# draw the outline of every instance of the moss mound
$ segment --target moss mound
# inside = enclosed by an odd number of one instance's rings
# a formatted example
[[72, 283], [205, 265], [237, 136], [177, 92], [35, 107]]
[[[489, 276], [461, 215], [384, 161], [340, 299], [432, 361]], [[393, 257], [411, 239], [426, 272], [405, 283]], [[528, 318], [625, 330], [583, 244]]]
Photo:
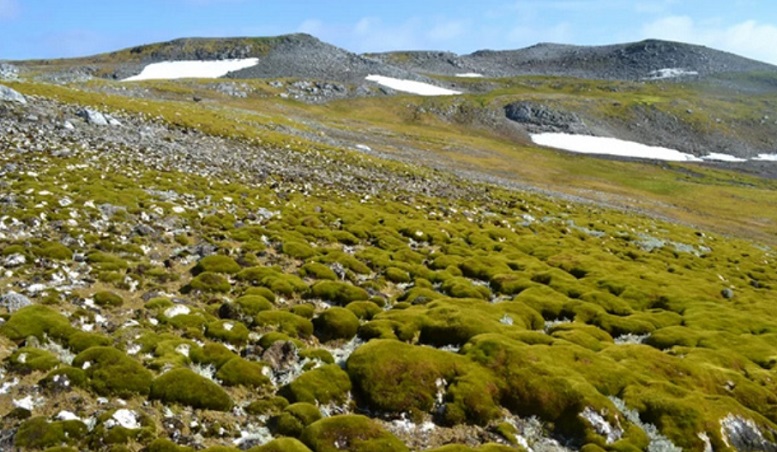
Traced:
[[327, 341], [341, 339], [350, 339], [355, 336], [359, 327], [359, 320], [355, 314], [349, 309], [338, 307], [331, 307], [322, 313], [313, 320], [316, 336], [323, 341]]
[[69, 421], [62, 421], [50, 422], [44, 417], [35, 417], [27, 420], [21, 424], [14, 438], [14, 446], [23, 449], [42, 449], [67, 444], [72, 445], [76, 444], [88, 434], [87, 426], [82, 422], [73, 420]]
[[244, 386], [254, 388], [259, 388], [270, 384], [270, 380], [262, 372], [263, 366], [255, 362], [248, 361], [242, 358], [233, 358], [220, 367], [215, 377], [222, 381], [226, 386]]
[[335, 303], [339, 305], [346, 305], [350, 302], [369, 299], [369, 295], [365, 289], [343, 282], [337, 281], [320, 281], [312, 286], [311, 291], [311, 296]]
[[364, 416], [356, 415], [341, 415], [319, 420], [310, 425], [303, 430], [301, 437], [301, 441], [316, 452], [334, 452], [345, 449], [356, 452], [369, 452], [382, 450], [391, 451], [405, 451], [409, 450], [403, 443], [390, 433], [384, 430], [374, 421]]
[[231, 286], [228, 280], [223, 276], [217, 273], [211, 272], [202, 272], [193, 278], [189, 284], [188, 288], [192, 290], [197, 290], [210, 293], [225, 293], [230, 291]]
[[30, 336], [34, 336], [40, 340], [45, 340], [46, 336], [56, 339], [66, 339], [76, 331], [70, 324], [67, 318], [50, 308], [42, 305], [30, 305], [18, 310], [9, 318], [7, 322], [0, 326], [0, 333], [12, 340], [18, 342], [23, 340]]
[[109, 291], [101, 291], [93, 294], [94, 301], [98, 306], [105, 307], [116, 307], [121, 306], [124, 302], [123, 298], [119, 295], [113, 292]]
[[330, 364], [307, 371], [280, 391], [289, 401], [325, 404], [332, 402], [344, 402], [351, 387], [351, 382], [347, 373], [335, 364]]
[[294, 438], [278, 438], [264, 445], [249, 449], [249, 452], [312, 452], [305, 444]]
[[276, 434], [286, 436], [298, 438], [305, 427], [322, 418], [322, 416], [317, 406], [309, 403], [296, 403], [285, 407], [280, 414], [271, 418], [269, 424], [271, 428]]
[[78, 354], [73, 361], [73, 366], [84, 369], [89, 380], [89, 386], [98, 394], [108, 396], [129, 397], [135, 394], [148, 394], [152, 374], [137, 361], [116, 348], [105, 346], [96, 346], [88, 349]]
[[157, 378], [151, 383], [149, 398], [164, 403], [176, 403], [196, 408], [220, 411], [229, 411], [233, 405], [231, 398], [219, 385], [210, 380], [195, 373], [191, 370], [186, 368], [180, 368], [169, 371]]
[[241, 267], [235, 260], [228, 256], [222, 255], [212, 255], [201, 258], [192, 269], [192, 274], [197, 275], [207, 272], [230, 274], [237, 274], [241, 269]]

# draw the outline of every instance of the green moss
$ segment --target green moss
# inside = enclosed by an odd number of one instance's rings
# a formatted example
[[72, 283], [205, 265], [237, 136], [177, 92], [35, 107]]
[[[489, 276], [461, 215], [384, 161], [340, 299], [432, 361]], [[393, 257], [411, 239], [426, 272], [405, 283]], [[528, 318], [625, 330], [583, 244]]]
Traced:
[[269, 425], [276, 434], [292, 437], [299, 437], [305, 427], [322, 418], [322, 416], [317, 406], [309, 403], [295, 403], [288, 406], [278, 415], [270, 419]]
[[313, 285], [311, 289], [311, 296], [335, 303], [339, 305], [346, 305], [352, 301], [369, 300], [369, 294], [364, 289], [344, 282], [336, 281], [322, 281]]
[[309, 337], [313, 334], [314, 328], [312, 322], [308, 319], [301, 317], [290, 312], [276, 311], [262, 311], [255, 318], [256, 325], [260, 326], [277, 328], [277, 331], [290, 335], [294, 337], [305, 338]]
[[37, 305], [30, 305], [16, 311], [0, 328], [0, 333], [12, 340], [18, 342], [23, 340], [30, 336], [34, 336], [41, 340], [45, 340], [45, 336], [57, 339], [66, 339], [76, 331], [70, 324], [67, 318], [50, 308], [45, 306]]
[[124, 302], [123, 298], [119, 295], [113, 292], [109, 291], [100, 291], [93, 295], [94, 302], [99, 306], [104, 307], [117, 307], [121, 306]]
[[354, 313], [356, 317], [362, 320], [370, 320], [376, 315], [383, 311], [379, 306], [374, 303], [370, 301], [355, 301], [346, 305], [346, 310], [347, 309]]
[[172, 441], [166, 438], [159, 438], [154, 440], [146, 447], [145, 452], [193, 452], [194, 449], [189, 447], [179, 446]]
[[411, 277], [409, 273], [401, 269], [394, 267], [390, 267], [386, 269], [384, 274], [387, 280], [396, 283], [407, 283], [411, 281]]
[[345, 308], [335, 307], [331, 307], [322, 313], [313, 320], [316, 336], [323, 341], [327, 341], [341, 339], [349, 339], [355, 336], [359, 327], [359, 320], [353, 312]]
[[212, 255], [201, 258], [192, 269], [192, 274], [197, 275], [206, 272], [232, 274], [238, 273], [241, 269], [241, 267], [235, 260], [228, 256], [222, 255]]
[[275, 295], [269, 288], [263, 287], [251, 287], [246, 290], [245, 296], [257, 295], [263, 297], [269, 301], [269, 302], [274, 303], [275, 301]]
[[347, 373], [342, 370], [337, 364], [328, 364], [311, 370], [304, 373], [299, 377], [281, 390], [281, 394], [292, 402], [302, 402], [324, 404], [335, 402], [342, 403], [347, 397], [347, 395], [351, 388], [351, 382]]
[[197, 290], [210, 293], [217, 292], [225, 293], [230, 291], [231, 287], [230, 283], [226, 278], [219, 274], [211, 272], [202, 272], [192, 279], [188, 287], [190, 289]]
[[233, 358], [220, 367], [216, 374], [216, 378], [222, 381], [224, 385], [231, 386], [244, 386], [252, 388], [260, 388], [269, 384], [271, 380], [262, 373], [263, 366], [255, 362], [248, 361], [242, 358]]
[[120, 257], [113, 254], [97, 251], [87, 255], [87, 261], [102, 271], [108, 272], [126, 269], [130, 266], [125, 260]]
[[288, 241], [283, 243], [282, 249], [283, 253], [291, 257], [302, 260], [309, 259], [317, 254], [316, 250], [307, 244], [297, 241]]
[[73, 361], [73, 366], [83, 368], [86, 362], [90, 363], [85, 370], [90, 386], [98, 395], [113, 395], [121, 397], [127, 397], [137, 394], [148, 394], [152, 374], [138, 362], [124, 353], [112, 347], [99, 346], [90, 348], [78, 354]]
[[497, 401], [499, 396], [498, 387], [488, 372], [473, 366], [462, 356], [426, 347], [413, 346], [392, 340], [372, 340], [356, 350], [347, 361], [347, 371], [354, 385], [354, 393], [365, 405], [374, 410], [397, 413], [408, 412], [413, 415], [432, 411], [436, 400], [440, 382], [447, 382], [445, 406], [444, 411], [447, 423], [470, 422], [480, 424], [485, 424], [499, 415]]
[[73, 250], [58, 242], [45, 242], [33, 251], [36, 256], [57, 260], [70, 260], [73, 255]]
[[312, 349], [310, 348], [299, 351], [300, 358], [305, 359], [317, 360], [323, 363], [328, 364], [334, 364], [334, 359], [330, 352], [324, 349]]
[[255, 415], [264, 415], [266, 416], [275, 415], [281, 412], [281, 411], [290, 404], [286, 398], [279, 396], [272, 396], [274, 397], [265, 398], [251, 402], [245, 409], [247, 413]]
[[452, 297], [459, 298], [473, 298], [486, 300], [490, 298], [491, 292], [487, 287], [473, 284], [472, 282], [465, 278], [454, 277], [444, 281], [441, 287], [442, 291]]
[[78, 331], [69, 336], [68, 344], [71, 350], [76, 353], [80, 353], [92, 347], [112, 345], [113, 341], [112, 339], [106, 336], [96, 333]]
[[231, 351], [225, 346], [219, 343], [208, 343], [201, 347], [193, 348], [190, 351], [190, 358], [197, 363], [207, 365], [212, 365], [217, 369], [218, 369], [229, 361], [238, 357], [235, 353]]
[[343, 445], [349, 450], [355, 452], [390, 451], [408, 451], [407, 447], [395, 437], [383, 429], [374, 421], [364, 416], [356, 415], [341, 415], [322, 419], [310, 425], [303, 430], [301, 437], [302, 442], [317, 452], [335, 452], [342, 449], [337, 445]]
[[226, 342], [235, 345], [240, 345], [246, 343], [248, 339], [249, 331], [247, 327], [242, 323], [238, 321], [224, 320], [220, 320], [208, 324], [205, 331], [205, 335], [209, 338]]
[[445, 296], [430, 288], [417, 286], [408, 290], [399, 297], [399, 301], [415, 304], [425, 304], [436, 299], [442, 298]]
[[312, 452], [310, 449], [297, 439], [293, 438], [278, 438], [264, 445], [249, 449], [249, 452]]
[[48, 351], [30, 347], [24, 347], [17, 350], [9, 357], [10, 368], [17, 372], [28, 373], [34, 371], [47, 371], [57, 366], [60, 362], [56, 355]]
[[158, 377], [151, 383], [149, 398], [153, 400], [158, 400], [164, 403], [177, 403], [195, 408], [223, 411], [229, 411], [233, 405], [231, 398], [220, 386], [186, 368], [180, 368], [169, 371]]
[[237, 308], [240, 314], [252, 317], [260, 312], [273, 309], [273, 305], [266, 297], [259, 295], [245, 295], [234, 300], [233, 306]]
[[323, 280], [338, 280], [337, 276], [333, 270], [329, 267], [323, 264], [316, 262], [311, 262], [302, 266], [299, 272], [300, 276]]
[[61, 379], [64, 377], [68, 380], [73, 387], [86, 387], [88, 383], [88, 379], [85, 372], [82, 369], [69, 366], [62, 366], [50, 372], [37, 383], [43, 388], [50, 389], [57, 388]]
[[86, 425], [79, 421], [62, 421], [50, 422], [44, 417], [34, 417], [22, 423], [19, 428], [14, 437], [14, 446], [21, 448], [40, 449], [67, 444], [76, 444], [78, 440], [85, 437], [88, 433]]
[[316, 308], [313, 304], [307, 303], [303, 304], [298, 304], [293, 306], [289, 308], [289, 312], [291, 312], [299, 316], [307, 319], [311, 319], [315, 316]]

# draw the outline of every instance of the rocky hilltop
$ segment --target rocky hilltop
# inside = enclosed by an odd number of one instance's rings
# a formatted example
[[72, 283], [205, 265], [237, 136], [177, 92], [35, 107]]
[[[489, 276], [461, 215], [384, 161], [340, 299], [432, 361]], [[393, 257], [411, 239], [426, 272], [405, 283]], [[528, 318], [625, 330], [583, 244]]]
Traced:
[[422, 73], [454, 76], [458, 74], [480, 74], [486, 77], [510, 77], [532, 75], [568, 76], [591, 79], [616, 80], [651, 80], [676, 77], [703, 77], [724, 73], [738, 73], [758, 71], [777, 72], [777, 67], [706, 47], [682, 43], [656, 40], [646, 40], [641, 42], [603, 46], [579, 46], [544, 43], [518, 50], [499, 51], [483, 50], [461, 56], [446, 52], [393, 52], [369, 55], [371, 58], [409, 70]]

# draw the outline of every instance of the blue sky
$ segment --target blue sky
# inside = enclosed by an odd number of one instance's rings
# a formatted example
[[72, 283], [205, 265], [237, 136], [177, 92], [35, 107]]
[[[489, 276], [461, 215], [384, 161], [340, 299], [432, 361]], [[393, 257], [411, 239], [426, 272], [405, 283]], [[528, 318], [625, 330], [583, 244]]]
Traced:
[[93, 54], [141, 44], [191, 36], [264, 36], [307, 31], [323, 40], [355, 52], [398, 50], [450, 50], [460, 54], [481, 49], [515, 49], [541, 42], [554, 42], [593, 45], [634, 41], [650, 37], [697, 43], [777, 64], [777, 4], [771, 0], [412, 0], [25, 0], [0, 0], [0, 59], [54, 58]]

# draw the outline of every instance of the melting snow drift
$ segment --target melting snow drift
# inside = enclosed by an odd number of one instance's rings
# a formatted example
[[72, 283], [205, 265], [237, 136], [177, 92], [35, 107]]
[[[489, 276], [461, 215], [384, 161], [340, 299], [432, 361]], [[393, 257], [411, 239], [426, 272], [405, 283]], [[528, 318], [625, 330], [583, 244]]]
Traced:
[[532, 140], [539, 145], [557, 148], [573, 152], [589, 154], [603, 154], [617, 156], [664, 160], [669, 161], [703, 161], [697, 157], [673, 149], [644, 145], [639, 143], [621, 140], [615, 138], [559, 133], [544, 133], [531, 135]]
[[648, 79], [651, 80], [656, 80], [688, 76], [698, 75], [698, 71], [690, 71], [680, 68], [665, 68], [656, 70], [650, 72]]
[[421, 82], [399, 79], [377, 75], [367, 75], [366, 80], [375, 82], [383, 86], [399, 91], [426, 96], [457, 95], [462, 93], [460, 92], [439, 87], [429, 84]]
[[237, 59], [214, 61], [172, 61], [149, 64], [144, 68], [140, 74], [125, 79], [122, 81], [135, 81], [161, 79], [198, 78], [218, 78], [224, 76], [230, 72], [254, 66], [259, 62], [258, 58], [250, 58], [246, 59]]

